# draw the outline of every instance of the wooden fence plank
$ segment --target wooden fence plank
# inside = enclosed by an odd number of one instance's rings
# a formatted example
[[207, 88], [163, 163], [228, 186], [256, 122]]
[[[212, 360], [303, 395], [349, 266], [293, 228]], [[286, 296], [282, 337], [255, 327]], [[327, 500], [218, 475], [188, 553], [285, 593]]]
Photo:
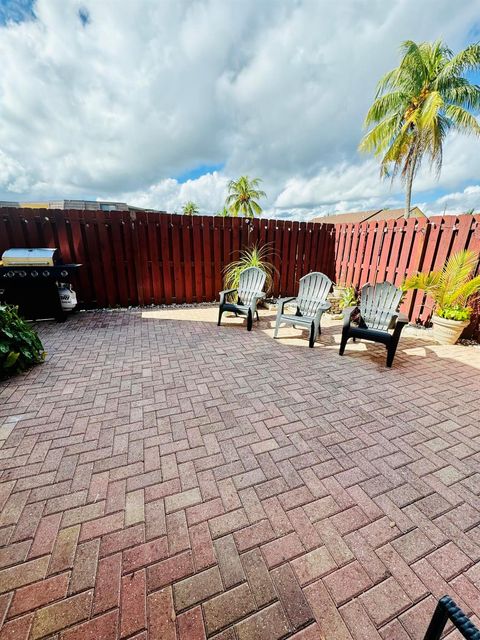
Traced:
[[[177, 304], [185, 302], [185, 281], [185, 256], [182, 249], [182, 229], [180, 216], [169, 214], [162, 214], [160, 222], [161, 238], [162, 273], [164, 282], [165, 300], [165, 304], [171, 304], [173, 296]], [[170, 250], [170, 231], [171, 233], [171, 253]]]
[[185, 287], [185, 302], [189, 303], [193, 302], [194, 288], [194, 282], [192, 270], [193, 258], [191, 236], [191, 227], [190, 220], [188, 220], [186, 216], [183, 216], [181, 221], [182, 225], [182, 241], [184, 257]]
[[214, 280], [214, 288], [212, 300], [216, 300], [219, 298], [218, 294], [223, 288], [223, 275], [222, 268], [223, 270], [222, 253], [222, 237], [224, 230], [224, 218], [220, 217], [215, 217], [213, 221], [213, 258]]
[[199, 216], [193, 216], [192, 219], [193, 257], [194, 280], [195, 290], [194, 301], [198, 303], [203, 302], [204, 286], [203, 270], [202, 233], [202, 218]]
[[158, 216], [149, 212], [148, 212], [146, 217], [147, 231], [147, 239], [151, 264], [150, 271], [152, 280], [153, 300], [154, 304], [161, 304], [165, 297], [161, 270], [159, 248], [160, 222]]

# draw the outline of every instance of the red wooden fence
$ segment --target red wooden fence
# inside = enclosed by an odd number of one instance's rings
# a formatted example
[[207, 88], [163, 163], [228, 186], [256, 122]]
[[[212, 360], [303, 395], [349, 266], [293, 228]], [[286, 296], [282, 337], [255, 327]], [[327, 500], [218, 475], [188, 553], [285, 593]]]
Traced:
[[[276, 269], [272, 295], [282, 296], [295, 294], [299, 278], [313, 269], [324, 272], [337, 282], [361, 286], [367, 282], [391, 281], [400, 286], [406, 276], [418, 271], [427, 271], [440, 268], [449, 254], [463, 248], [471, 248], [480, 255], [480, 216], [450, 216], [427, 219], [392, 220], [358, 224], [326, 225], [293, 221], [201, 216], [188, 217], [157, 212], [123, 212], [10, 209], [0, 209], [0, 254], [8, 247], [58, 246], [64, 262], [79, 262], [83, 264], [75, 283], [80, 302], [88, 307], [121, 306], [213, 301], [222, 287], [222, 273], [225, 265], [238, 258], [240, 250], [255, 243], [269, 244]], [[414, 321], [426, 322], [432, 312], [429, 302], [421, 292], [407, 292], [402, 309]], [[478, 319], [472, 330], [478, 333]]]
[[[358, 224], [342, 224], [336, 225], [335, 241], [336, 245], [335, 276], [337, 282], [359, 287], [368, 282], [381, 282], [387, 280], [400, 286], [405, 277], [419, 271], [427, 272], [441, 268], [449, 254], [468, 248], [476, 252], [480, 256], [480, 216], [463, 215], [459, 217], [454, 216], [392, 220]], [[431, 301], [420, 292], [409, 291], [405, 297], [402, 309], [412, 321], [426, 322], [431, 314]], [[478, 321], [474, 328], [478, 331]]]
[[120, 212], [57, 210], [10, 209], [0, 209], [0, 254], [8, 247], [58, 247], [63, 261], [83, 263], [75, 285], [80, 302], [88, 307], [122, 306], [214, 301], [223, 287], [223, 267], [238, 258], [240, 250], [255, 243], [269, 246], [276, 269], [272, 294], [276, 296], [287, 296], [295, 293], [299, 277], [315, 269], [334, 277], [333, 226], [293, 221], [269, 220], [203, 216], [189, 217], [158, 212]]

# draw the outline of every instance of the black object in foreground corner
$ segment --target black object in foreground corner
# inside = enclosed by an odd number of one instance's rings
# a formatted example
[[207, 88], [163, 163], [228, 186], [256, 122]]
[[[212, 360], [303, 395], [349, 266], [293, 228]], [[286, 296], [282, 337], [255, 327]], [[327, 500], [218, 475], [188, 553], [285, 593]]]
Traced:
[[450, 620], [466, 640], [480, 640], [480, 631], [469, 619], [450, 597], [444, 596], [439, 601], [431, 620], [430, 624], [424, 637], [424, 640], [440, 640], [443, 631], [449, 619]]

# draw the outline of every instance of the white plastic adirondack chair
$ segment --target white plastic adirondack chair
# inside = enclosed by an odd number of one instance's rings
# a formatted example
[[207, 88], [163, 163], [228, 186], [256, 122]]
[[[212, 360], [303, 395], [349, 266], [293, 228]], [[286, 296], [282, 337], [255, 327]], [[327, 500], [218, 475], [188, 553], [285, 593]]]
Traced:
[[[275, 327], [274, 338], [278, 338], [278, 332], [280, 324], [284, 323], [307, 328], [310, 330], [309, 341], [309, 347], [313, 348], [315, 342], [318, 336], [321, 332], [320, 324], [322, 314], [332, 306], [327, 301], [327, 296], [331, 288], [332, 282], [327, 276], [319, 272], [312, 272], [302, 277], [299, 282], [299, 291], [297, 297], [279, 299], [276, 323]], [[284, 308], [287, 303], [292, 303], [295, 302], [297, 309], [294, 315], [284, 313]]]
[[[361, 288], [360, 307], [351, 307], [344, 309], [344, 323], [339, 354], [343, 355], [348, 338], [359, 338], [385, 344], [387, 351], [387, 359], [386, 366], [391, 367], [403, 327], [408, 323], [408, 317], [404, 314], [397, 311], [402, 295], [402, 290], [387, 282], [374, 285], [366, 284]], [[356, 315], [355, 324], [351, 324]], [[393, 334], [389, 331], [393, 329]]]
[[[220, 298], [218, 324], [220, 327], [222, 315], [224, 311], [230, 311], [238, 315], [243, 315], [247, 316], [247, 330], [251, 332], [254, 314], [259, 320], [257, 306], [258, 301], [265, 297], [264, 287], [266, 276], [265, 272], [256, 267], [249, 267], [241, 272], [240, 276], [238, 289], [230, 289], [219, 292]], [[234, 292], [238, 292], [237, 302], [229, 302], [226, 297]]]

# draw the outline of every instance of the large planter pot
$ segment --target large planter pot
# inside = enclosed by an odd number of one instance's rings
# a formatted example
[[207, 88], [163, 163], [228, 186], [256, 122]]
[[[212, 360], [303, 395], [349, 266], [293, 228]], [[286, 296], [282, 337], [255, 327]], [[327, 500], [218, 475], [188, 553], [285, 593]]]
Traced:
[[435, 340], [441, 344], [446, 345], [451, 345], [456, 343], [465, 328], [469, 325], [469, 321], [459, 321], [446, 319], [433, 314], [432, 320], [433, 326], [433, 335]]

